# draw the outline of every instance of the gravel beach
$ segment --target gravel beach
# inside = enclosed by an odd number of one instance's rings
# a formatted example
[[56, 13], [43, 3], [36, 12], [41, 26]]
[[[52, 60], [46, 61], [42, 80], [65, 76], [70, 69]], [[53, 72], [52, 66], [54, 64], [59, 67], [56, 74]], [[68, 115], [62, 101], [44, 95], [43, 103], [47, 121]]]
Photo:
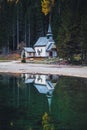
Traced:
[[50, 64], [52, 65], [48, 64], [40, 64], [26, 63], [22, 63], [19, 61], [11, 61], [9, 62], [0, 62], [0, 73], [29, 73], [38, 74], [36, 73], [41, 74], [53, 74], [65, 76], [71, 76], [80, 77], [87, 78], [87, 66], [78, 66], [62, 65], [56, 65], [52, 64], [54, 65]]

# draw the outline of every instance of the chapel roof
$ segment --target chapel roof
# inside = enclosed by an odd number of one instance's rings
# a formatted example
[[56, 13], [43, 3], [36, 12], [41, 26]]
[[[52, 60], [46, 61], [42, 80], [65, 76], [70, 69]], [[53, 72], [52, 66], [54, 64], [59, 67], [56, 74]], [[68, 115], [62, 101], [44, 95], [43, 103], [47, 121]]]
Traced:
[[54, 43], [50, 43], [50, 44], [46, 50], [46, 51], [50, 51], [52, 48], [52, 44]]
[[47, 94], [51, 89], [53, 92], [54, 88], [51, 82], [49, 81], [45, 82], [48, 84], [42, 84], [44, 85], [40, 84], [36, 84], [36, 82], [34, 85], [38, 91], [40, 93]]
[[35, 43], [34, 47], [36, 47], [40, 46], [38, 47], [43, 46], [45, 46], [49, 43], [47, 42], [54, 43], [55, 43], [53, 39], [50, 38], [49, 40], [47, 37], [39, 37], [36, 43]]
[[31, 47], [24, 47], [24, 50], [27, 52], [35, 52], [35, 50]]
[[34, 82], [34, 78], [28, 78], [30, 79], [26, 79], [25, 81], [26, 85], [28, 83], [33, 83]]
[[46, 46], [48, 42], [48, 41], [47, 37], [39, 37], [36, 43], [35, 43], [34, 47], [41, 46]]

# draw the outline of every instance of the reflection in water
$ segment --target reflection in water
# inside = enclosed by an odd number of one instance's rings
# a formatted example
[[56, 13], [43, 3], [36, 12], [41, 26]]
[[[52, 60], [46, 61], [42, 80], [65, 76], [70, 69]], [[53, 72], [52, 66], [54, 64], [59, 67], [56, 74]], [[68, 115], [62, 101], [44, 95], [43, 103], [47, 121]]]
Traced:
[[6, 76], [8, 75], [0, 75], [0, 130], [50, 130], [82, 130], [87, 128], [87, 79], [71, 77], [61, 77], [50, 75], [39, 75], [21, 74], [23, 75], [10, 76], [12, 75]]
[[55, 130], [54, 125], [51, 118], [48, 114], [48, 113], [45, 112], [43, 116], [42, 117], [42, 122], [43, 130]]
[[[33, 83], [34, 86], [40, 94], [45, 94], [47, 98], [48, 102], [49, 109], [49, 113], [51, 113], [51, 105], [53, 93], [54, 89], [58, 79], [58, 76], [56, 76], [48, 75], [50, 76], [46, 75], [34, 75], [26, 74], [22, 74], [22, 76], [25, 82], [25, 84]], [[54, 130], [54, 126], [52, 122], [51, 115], [50, 117], [46, 111], [42, 117], [42, 122], [43, 130]], [[52, 82], [53, 81], [55, 82]]]
[[26, 84], [33, 83], [34, 87], [38, 90], [39, 93], [44, 94], [46, 95], [48, 102], [49, 108], [50, 113], [51, 111], [51, 105], [53, 93], [55, 87], [58, 80], [58, 76], [56, 75], [34, 75], [26, 74], [22, 74], [23, 80], [25, 83]]

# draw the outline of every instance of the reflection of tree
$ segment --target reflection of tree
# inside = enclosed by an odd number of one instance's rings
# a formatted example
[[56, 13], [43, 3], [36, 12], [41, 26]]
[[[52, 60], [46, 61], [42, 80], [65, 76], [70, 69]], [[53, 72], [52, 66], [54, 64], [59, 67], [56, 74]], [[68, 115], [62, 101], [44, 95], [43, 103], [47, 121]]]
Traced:
[[54, 125], [52, 122], [52, 120], [50, 116], [49, 116], [47, 112], [46, 111], [42, 117], [42, 122], [43, 130], [55, 130]]
[[29, 128], [29, 130], [34, 130], [31, 128]]
[[24, 76], [23, 78], [19, 78], [17, 81], [17, 87], [25, 88], [26, 86], [25, 81], [24, 77], [25, 78]]

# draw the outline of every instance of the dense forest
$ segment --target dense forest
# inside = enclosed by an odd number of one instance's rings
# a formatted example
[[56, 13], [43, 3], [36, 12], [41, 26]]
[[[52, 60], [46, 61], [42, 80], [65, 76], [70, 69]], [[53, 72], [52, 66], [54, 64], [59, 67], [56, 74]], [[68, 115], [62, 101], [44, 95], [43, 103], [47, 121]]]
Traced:
[[[68, 59], [73, 60], [75, 56], [76, 56], [80, 57], [81, 61], [87, 61], [87, 35], [86, 37], [87, 31], [87, 1], [85, 0], [0, 0], [0, 52], [8, 52], [18, 50], [20, 45], [29, 46], [33, 46], [37, 40], [38, 37], [46, 35], [50, 17], [51, 15], [51, 19], [50, 19], [53, 35], [58, 52], [58, 56], [64, 58]], [[46, 3], [48, 4], [45, 9], [44, 7]], [[46, 10], [44, 12], [43, 8], [44, 9]]]

